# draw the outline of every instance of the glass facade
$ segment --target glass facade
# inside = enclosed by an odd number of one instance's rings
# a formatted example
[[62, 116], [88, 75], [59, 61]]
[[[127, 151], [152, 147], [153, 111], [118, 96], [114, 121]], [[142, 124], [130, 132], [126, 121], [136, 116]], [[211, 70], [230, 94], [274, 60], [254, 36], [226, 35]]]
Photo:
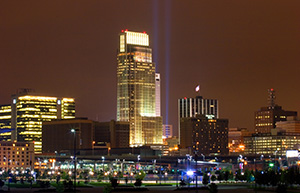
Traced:
[[155, 65], [152, 61], [152, 50], [149, 46], [149, 39], [147, 34], [143, 33], [131, 32], [126, 31], [120, 34], [120, 49], [117, 56], [117, 121], [130, 121], [130, 146], [136, 146], [146, 144], [162, 144], [162, 117], [156, 117], [156, 113], [155, 109], [156, 105], [155, 94]]

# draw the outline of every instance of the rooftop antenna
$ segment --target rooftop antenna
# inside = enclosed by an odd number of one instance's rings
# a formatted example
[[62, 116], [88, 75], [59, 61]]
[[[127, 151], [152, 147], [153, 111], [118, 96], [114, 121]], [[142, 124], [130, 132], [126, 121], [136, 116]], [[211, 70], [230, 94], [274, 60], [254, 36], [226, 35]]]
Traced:
[[275, 98], [276, 98], [275, 94], [275, 90], [272, 88], [270, 89], [268, 89], [268, 100], [269, 108], [270, 106], [273, 110], [275, 106], [276, 105], [275, 102]]

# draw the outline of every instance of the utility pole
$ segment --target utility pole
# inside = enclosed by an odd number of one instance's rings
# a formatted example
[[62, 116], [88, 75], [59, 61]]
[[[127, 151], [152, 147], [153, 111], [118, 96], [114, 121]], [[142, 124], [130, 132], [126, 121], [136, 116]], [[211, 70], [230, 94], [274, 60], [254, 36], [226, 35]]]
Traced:
[[195, 168], [196, 172], [195, 170], [196, 182], [196, 193], [198, 193], [198, 182], [197, 184], [198, 180], [198, 175], [197, 166], [198, 156], [196, 151], [195, 153], [195, 164], [196, 162]]
[[73, 188], [74, 186], [74, 192], [76, 192], [76, 129], [71, 129], [71, 132], [74, 133], [74, 159], [73, 157], [74, 161], [74, 183]]

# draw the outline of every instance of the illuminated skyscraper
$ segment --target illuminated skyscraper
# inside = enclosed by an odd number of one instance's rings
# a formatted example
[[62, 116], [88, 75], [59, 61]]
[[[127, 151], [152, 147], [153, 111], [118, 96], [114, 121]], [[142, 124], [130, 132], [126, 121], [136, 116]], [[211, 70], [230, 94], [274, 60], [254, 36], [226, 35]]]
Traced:
[[[25, 91], [20, 92], [17, 94], [12, 96], [11, 111], [11, 117], [10, 122], [11, 128], [11, 132], [1, 133], [1, 138], [7, 141], [30, 142], [34, 142], [34, 149], [35, 153], [41, 153], [42, 147], [42, 122], [49, 121], [56, 119], [66, 119], [75, 118], [75, 100], [72, 98], [64, 98], [44, 96], [29, 94], [25, 88]], [[5, 125], [1, 129], [2, 132], [6, 129]], [[0, 120], [0, 122], [2, 125], [4, 121]], [[11, 135], [11, 138], [7, 137]]]
[[152, 50], [149, 46], [149, 37], [147, 33], [132, 32], [126, 30], [119, 34], [120, 42], [117, 58], [117, 121], [129, 121], [130, 125], [130, 146], [137, 146], [147, 144], [162, 144], [162, 117], [156, 115], [156, 88], [155, 69], [155, 65], [152, 61]]

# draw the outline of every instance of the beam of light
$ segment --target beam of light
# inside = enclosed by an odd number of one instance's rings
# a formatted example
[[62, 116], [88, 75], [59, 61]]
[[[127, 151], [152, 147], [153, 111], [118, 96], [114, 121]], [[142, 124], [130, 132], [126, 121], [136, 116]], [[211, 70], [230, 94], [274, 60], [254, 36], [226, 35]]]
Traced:
[[158, 57], [159, 52], [158, 49], [159, 49], [158, 44], [158, 27], [159, 29], [158, 19], [159, 9], [158, 0], [154, 0], [152, 1], [153, 11], [153, 29], [154, 33], [153, 36], [153, 40], [154, 40], [152, 45], [153, 49], [153, 60], [156, 64], [156, 72], [159, 72], [159, 68]]
[[170, 0], [166, 0], [165, 3], [165, 43], [165, 75], [166, 93], [166, 109], [165, 120], [165, 124], [168, 124], [169, 104], [169, 83], [170, 61], [170, 37], [171, 19], [171, 2]]

